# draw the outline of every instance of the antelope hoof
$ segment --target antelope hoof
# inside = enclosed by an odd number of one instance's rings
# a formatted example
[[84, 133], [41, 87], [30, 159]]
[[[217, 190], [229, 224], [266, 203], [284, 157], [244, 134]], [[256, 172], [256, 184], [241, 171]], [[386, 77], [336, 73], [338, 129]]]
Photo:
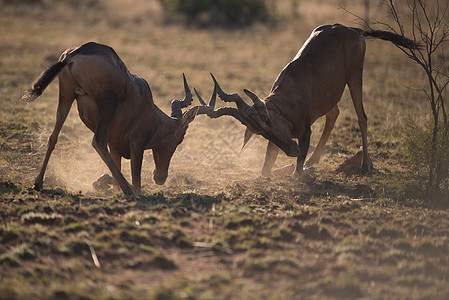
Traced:
[[299, 180], [300, 180], [306, 183], [310, 183], [314, 181], [314, 179], [312, 175], [315, 170], [314, 168], [304, 168], [300, 170], [296, 170], [293, 174], [293, 178]]
[[271, 170], [262, 170], [261, 172], [261, 176], [266, 177], [270, 177], [272, 174]]
[[130, 191], [126, 191], [128, 192], [124, 192], [124, 196], [126, 201], [133, 201], [137, 199], [137, 195], [134, 192]]
[[369, 159], [367, 160], [363, 160], [362, 162], [361, 169], [361, 173], [367, 175], [372, 174], [373, 170], [373, 164], [371, 160]]
[[34, 184], [33, 189], [37, 191], [42, 191], [43, 187], [43, 183], [41, 182], [36, 181]]
[[318, 164], [319, 159], [314, 159], [313, 154], [306, 162], [305, 164], [305, 168], [308, 169], [313, 167], [313, 164], [314, 166], [317, 162]]

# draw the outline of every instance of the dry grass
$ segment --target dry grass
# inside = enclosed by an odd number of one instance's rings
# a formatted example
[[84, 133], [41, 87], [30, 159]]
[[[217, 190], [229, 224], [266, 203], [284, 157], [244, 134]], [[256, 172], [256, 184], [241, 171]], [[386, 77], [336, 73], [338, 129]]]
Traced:
[[[385, 41], [368, 41], [364, 82], [365, 107], [369, 120], [369, 142], [376, 173], [370, 177], [336, 173], [336, 169], [359, 150], [361, 143], [355, 113], [347, 91], [340, 102], [341, 114], [311, 183], [298, 182], [289, 177], [265, 179], [259, 176], [264, 157], [266, 141], [258, 136], [241, 152], [244, 126], [231, 119], [210, 120], [201, 115], [192, 123], [183, 142], [173, 157], [168, 180], [163, 187], [152, 182], [152, 152], [145, 153], [143, 172], [144, 196], [132, 203], [124, 202], [119, 196], [95, 194], [90, 183], [108, 170], [91, 146], [92, 133], [80, 123], [75, 106], [65, 124], [49, 165], [43, 194], [28, 190], [38, 172], [55, 119], [58, 89], [56, 82], [50, 86], [42, 97], [29, 105], [17, 101], [31, 81], [67, 48], [92, 40], [110, 45], [116, 50], [131, 71], [148, 80], [157, 104], [168, 113], [170, 100], [182, 97], [182, 72], [186, 73], [189, 83], [207, 95], [213, 90], [209, 72], [213, 72], [226, 90], [235, 92], [247, 87], [262, 96], [267, 94], [278, 73], [294, 56], [313, 28], [320, 24], [337, 22], [354, 26], [353, 17], [338, 8], [338, 1], [301, 1], [296, 15], [291, 9], [292, 1], [279, 1], [279, 22], [271, 27], [259, 24], [240, 30], [213, 28], [194, 28], [165, 22], [157, 1], [66, 1], [43, 0], [40, 4], [0, 4], [0, 139], [1, 245], [0, 298], [188, 298], [192, 299], [231, 298], [361, 298], [445, 298], [448, 294], [447, 227], [448, 211], [415, 200], [408, 193], [399, 133], [403, 119], [408, 115], [419, 117], [426, 114], [423, 95], [416, 91], [425, 82], [417, 68]], [[102, 267], [100, 271], [94, 267], [86, 240], [94, 246]], [[313, 126], [312, 146], [317, 143], [323, 119]], [[361, 5], [350, 2], [345, 7], [363, 16]], [[276, 165], [282, 166], [295, 161], [281, 154]], [[130, 178], [128, 161], [123, 161], [124, 176]], [[383, 10], [375, 8], [374, 12], [383, 17]]]
[[[165, 23], [156, 2], [112, 2], [86, 5], [66, 5], [50, 2], [45, 6], [5, 6], [4, 10], [11, 20], [3, 22], [4, 40], [2, 66], [5, 71], [2, 75], [3, 119], [15, 118], [11, 112], [19, 108], [24, 114], [37, 116], [29, 122], [37, 122], [39, 127], [31, 146], [38, 157], [42, 156], [46, 146], [46, 141], [53, 127], [56, 108], [57, 84], [51, 85], [42, 98], [30, 105], [16, 102], [20, 94], [39, 73], [59, 56], [63, 50], [86, 41], [93, 40], [113, 46], [132, 72], [146, 78], [150, 84], [157, 104], [166, 111], [171, 100], [182, 96], [181, 72], [185, 72], [191, 85], [196, 87], [206, 95], [211, 92], [211, 81], [208, 73], [212, 71], [228, 91], [238, 91], [248, 88], [262, 96], [267, 94], [276, 76], [287, 62], [293, 57], [312, 29], [327, 20], [311, 20], [318, 10], [325, 12], [329, 22], [339, 22], [351, 25], [353, 17], [338, 9], [338, 5], [330, 1], [322, 1], [314, 5], [310, 3], [301, 3], [299, 17], [282, 22], [272, 29], [259, 24], [245, 30], [231, 31], [219, 29], [206, 29], [184, 28], [180, 25]], [[369, 41], [365, 73], [365, 105], [370, 120], [375, 120], [370, 125], [371, 141], [397, 140], [397, 127], [404, 116], [417, 112], [420, 108], [419, 100], [412, 99], [420, 96], [410, 88], [420, 85], [422, 78], [414, 76], [417, 72], [391, 45], [378, 41]], [[88, 191], [91, 182], [102, 172], [108, 171], [89, 145], [92, 135], [80, 122], [74, 108], [64, 127], [61, 140], [52, 158], [49, 168], [49, 175], [69, 189]], [[190, 172], [199, 168], [189, 168], [186, 158], [205, 153], [206, 149], [198, 149], [196, 140], [207, 140], [212, 148], [219, 144], [213, 136], [223, 134], [223, 128], [230, 125], [237, 127], [232, 133], [237, 136], [226, 137], [234, 150], [222, 146], [221, 153], [214, 152], [218, 163], [223, 155], [233, 162], [237, 180], [244, 173], [256, 177], [262, 162], [264, 150], [263, 139], [257, 138], [241, 155], [238, 151], [241, 142], [242, 126], [228, 119], [211, 122], [204, 117], [199, 117], [189, 130], [186, 139], [173, 159], [172, 172]], [[355, 118], [349, 96], [346, 92], [341, 103], [342, 113], [333, 135], [338, 142], [342, 120], [350, 118], [349, 126], [356, 127]], [[350, 141], [356, 145], [348, 153], [356, 153], [360, 137], [355, 134]], [[220, 166], [216, 170], [213, 164], [206, 167], [214, 174], [230, 169]], [[151, 167], [145, 167], [144, 182], [151, 182]], [[321, 124], [316, 124], [314, 130], [314, 143], [318, 138]], [[74, 158], [70, 169], [64, 168], [69, 158]], [[27, 177], [20, 182], [30, 185], [33, 178]], [[147, 153], [145, 166], [152, 166], [151, 159]], [[289, 163], [293, 161], [284, 157], [282, 161]], [[289, 6], [288, 0], [279, 7]], [[92, 167], [86, 172], [86, 162]], [[207, 174], [200, 179], [205, 180], [211, 175]], [[79, 13], [67, 13], [69, 9]], [[210, 132], [211, 123], [214, 132]], [[279, 14], [284, 16], [281, 8]]]

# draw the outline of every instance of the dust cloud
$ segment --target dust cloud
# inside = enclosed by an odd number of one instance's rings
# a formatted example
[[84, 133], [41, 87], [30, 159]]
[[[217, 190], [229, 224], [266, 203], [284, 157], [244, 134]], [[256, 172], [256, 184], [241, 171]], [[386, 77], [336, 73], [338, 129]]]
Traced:
[[[155, 185], [152, 177], [154, 165], [151, 149], [145, 151], [142, 169], [142, 193], [150, 193], [165, 190], [169, 191], [181, 188], [189, 190], [197, 190], [214, 188], [218, 190], [236, 181], [259, 178], [264, 159], [266, 146], [266, 139], [255, 135], [242, 150], [244, 126], [230, 118], [224, 118], [211, 120], [204, 116], [198, 116], [195, 121], [190, 124], [183, 142], [178, 147], [172, 158], [166, 183], [162, 186]], [[93, 133], [84, 126], [76, 115], [69, 117], [61, 132], [58, 142], [50, 160], [44, 183], [44, 187], [63, 188], [73, 193], [98, 194], [93, 188], [92, 183], [105, 173], [110, 174], [109, 170], [91, 145]], [[122, 158], [122, 172], [126, 179], [131, 183], [130, 161]], [[44, 157], [48, 137], [51, 133], [50, 129], [41, 134], [42, 148], [42, 161]], [[281, 152], [276, 165], [281, 166], [294, 162]]]

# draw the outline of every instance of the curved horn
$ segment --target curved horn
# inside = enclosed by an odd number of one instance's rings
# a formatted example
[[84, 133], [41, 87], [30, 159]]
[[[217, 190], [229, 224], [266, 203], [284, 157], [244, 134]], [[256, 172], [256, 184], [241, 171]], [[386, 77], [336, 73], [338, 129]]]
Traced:
[[199, 93], [196, 89], [197, 88], [194, 88], [195, 94], [196, 94], [199, 101], [202, 106], [207, 106], [207, 105]]
[[244, 124], [242, 115], [237, 108], [227, 107], [223, 107], [215, 110], [215, 106], [217, 91], [217, 87], [215, 86], [211, 97], [207, 105], [196, 88], [194, 90], [196, 94], [201, 105], [198, 109], [198, 115], [205, 114], [211, 118], [217, 118], [226, 115], [232, 116]]
[[193, 97], [189, 87], [184, 73], [183, 74], [183, 79], [185, 95], [184, 99], [180, 102], [182, 102], [181, 107], [184, 108], [188, 106], [192, 103], [193, 99]]
[[254, 134], [249, 128], [246, 128], [244, 135], [244, 140], [241, 150], [242, 151], [249, 141]]
[[243, 101], [243, 100], [237, 93], [229, 94], [225, 93], [219, 85], [217, 81], [212, 73], [210, 73], [212, 78], [214, 82], [214, 85], [220, 98], [224, 101], [226, 102], [230, 102]]
[[189, 87], [184, 72], [183, 74], [183, 78], [184, 86], [185, 96], [183, 100], [173, 100], [171, 103], [171, 108], [172, 110], [171, 117], [179, 119], [182, 118], [182, 108], [184, 108], [188, 106], [192, 103], [193, 99], [193, 97]]
[[228, 102], [235, 102], [239, 110], [246, 110], [249, 106], [237, 93], [229, 94], [225, 93], [219, 85], [217, 81], [212, 73], [210, 73], [212, 78], [213, 79], [215, 88], [218, 95], [223, 101]]
[[216, 89], [217, 89], [215, 85], [213, 91], [213, 92], [210, 99], [208, 104], [206, 104], [204, 100], [202, 98], [198, 91], [194, 87], [195, 95], [196, 93], [198, 99], [202, 106], [206, 106], [213, 110], [214, 110], [216, 101], [216, 97], [217, 93]]

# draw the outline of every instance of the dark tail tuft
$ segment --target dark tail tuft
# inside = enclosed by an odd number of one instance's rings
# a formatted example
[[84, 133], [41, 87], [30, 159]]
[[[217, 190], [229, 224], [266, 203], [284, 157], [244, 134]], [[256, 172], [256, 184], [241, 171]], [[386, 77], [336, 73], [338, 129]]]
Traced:
[[398, 46], [404, 47], [410, 49], [419, 49], [422, 47], [419, 43], [409, 39], [401, 35], [392, 32], [379, 30], [372, 30], [368, 31], [364, 31], [364, 36], [372, 37], [381, 39], [389, 41]]
[[23, 96], [22, 95], [22, 100], [29, 102], [33, 101], [40, 96], [48, 85], [53, 81], [56, 76], [66, 64], [66, 61], [61, 61], [51, 66], [41, 74], [37, 81], [34, 83], [32, 88], [25, 92]]

